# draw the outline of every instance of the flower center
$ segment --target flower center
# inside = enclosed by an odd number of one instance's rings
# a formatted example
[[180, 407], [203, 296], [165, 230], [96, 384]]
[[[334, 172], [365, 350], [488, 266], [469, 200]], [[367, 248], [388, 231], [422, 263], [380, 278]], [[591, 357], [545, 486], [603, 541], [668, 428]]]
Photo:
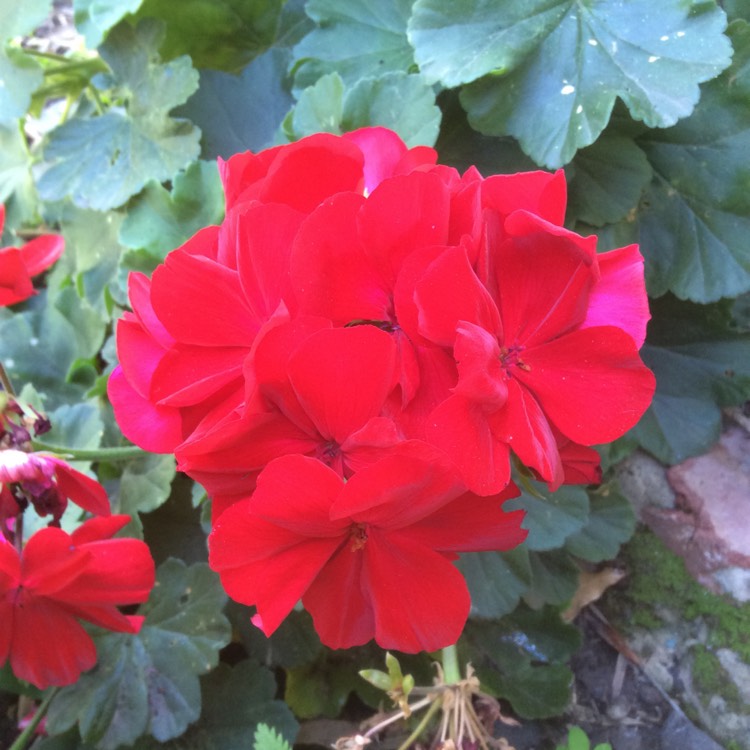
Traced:
[[351, 526], [350, 531], [350, 538], [351, 544], [350, 548], [352, 552], [359, 551], [365, 547], [367, 540], [367, 532], [366, 525], [361, 523], [356, 523]]
[[531, 367], [522, 361], [520, 356], [524, 348], [519, 345], [513, 345], [509, 347], [500, 347], [500, 361], [508, 376], [512, 378], [511, 368], [517, 367], [525, 371], [530, 371]]

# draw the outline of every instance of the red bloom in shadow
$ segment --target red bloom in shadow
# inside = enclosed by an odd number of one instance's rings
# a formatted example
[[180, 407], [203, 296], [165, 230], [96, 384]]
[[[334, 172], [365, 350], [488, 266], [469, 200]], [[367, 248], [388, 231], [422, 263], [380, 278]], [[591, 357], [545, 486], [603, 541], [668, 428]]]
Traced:
[[[41, 273], [59, 259], [64, 249], [64, 241], [61, 236], [51, 234], [38, 237], [20, 247], [10, 247], [0, 248], [0, 307], [14, 304], [22, 301], [35, 294], [31, 278]], [[5, 207], [0, 203], [0, 234], [2, 234], [5, 217]]]
[[138, 539], [110, 538], [131, 519], [127, 516], [90, 519], [70, 535], [58, 528], [46, 528], [34, 533], [21, 554], [8, 542], [0, 541], [0, 664], [9, 660], [15, 675], [43, 689], [53, 685], [66, 685], [75, 682], [82, 672], [94, 666], [97, 658], [94, 642], [79, 621], [83, 620], [113, 631], [131, 633], [139, 632], [143, 617], [122, 614], [117, 607], [146, 601], [154, 584], [154, 564], [146, 544]]
[[359, 471], [347, 481], [316, 459], [293, 455], [273, 460], [260, 475], [254, 496], [231, 506], [219, 518], [209, 539], [210, 565], [219, 572], [224, 586], [232, 599], [258, 607], [254, 622], [269, 636], [301, 598], [323, 643], [333, 648], [347, 648], [374, 640], [382, 647], [407, 652], [430, 651], [456, 643], [469, 614], [470, 598], [464, 579], [452, 563], [460, 552], [509, 549], [522, 542], [527, 533], [520, 528], [523, 512], [503, 513], [502, 501], [518, 493], [511, 484], [502, 495], [481, 498], [467, 492], [449, 459], [440, 451], [416, 440], [396, 446], [387, 457]]

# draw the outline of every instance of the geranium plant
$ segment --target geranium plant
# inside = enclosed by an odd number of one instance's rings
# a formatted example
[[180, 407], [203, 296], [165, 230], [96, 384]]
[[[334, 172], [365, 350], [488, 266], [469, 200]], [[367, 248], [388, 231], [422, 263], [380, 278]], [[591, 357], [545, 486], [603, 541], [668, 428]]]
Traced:
[[0, 195], [6, 227], [0, 252], [0, 360], [4, 371], [0, 426], [0, 689], [40, 700], [34, 723], [14, 740], [23, 748], [43, 717], [45, 734], [34, 747], [149, 747], [178, 738], [186, 746], [244, 747], [255, 733], [257, 750], [294, 739], [298, 719], [338, 714], [352, 693], [375, 709], [388, 693], [394, 711], [345, 746], [367, 745], [385, 727], [415, 714], [404, 745], [429, 732], [442, 743], [484, 744], [496, 718], [552, 716], [566, 707], [577, 631], [558, 616], [575, 592], [579, 565], [611, 559], [633, 530], [633, 513], [612, 482], [612, 466], [637, 445], [668, 463], [707, 448], [718, 432], [721, 406], [743, 401], [750, 391], [750, 350], [742, 301], [750, 286], [744, 237], [750, 209], [739, 196], [750, 115], [746, 62], [750, 34], [741, 4], [664, 2], [528, 4], [443, 0], [387, 1], [376, 16], [365, 0], [252, 3], [202, 0], [185, 6], [149, 0], [96, 4], [74, 0], [61, 35], [51, 34], [50, 1], [38, 0], [0, 13]]

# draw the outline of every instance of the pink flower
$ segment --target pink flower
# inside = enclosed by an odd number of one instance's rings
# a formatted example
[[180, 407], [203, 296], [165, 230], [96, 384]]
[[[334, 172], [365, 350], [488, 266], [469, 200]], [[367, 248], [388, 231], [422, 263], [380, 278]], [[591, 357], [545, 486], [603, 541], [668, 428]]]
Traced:
[[[35, 294], [31, 278], [41, 273], [59, 259], [64, 249], [64, 241], [60, 235], [43, 235], [32, 240], [21, 247], [10, 247], [0, 248], [0, 306], [8, 306], [22, 301]], [[0, 234], [2, 233], [5, 217], [5, 207], [0, 203]]]
[[254, 622], [269, 636], [301, 598], [323, 643], [333, 648], [347, 648], [374, 640], [382, 647], [407, 652], [430, 651], [453, 644], [458, 639], [469, 613], [470, 599], [464, 579], [452, 563], [460, 552], [509, 549], [522, 542], [527, 533], [520, 528], [523, 512], [503, 513], [502, 501], [518, 493], [512, 484], [499, 496], [479, 497], [467, 493], [451, 462], [441, 452], [415, 440], [392, 450], [387, 457], [357, 472], [347, 482], [320, 461], [295, 454], [271, 462], [260, 475], [254, 496], [230, 506], [219, 518], [209, 539], [210, 561], [232, 599], [258, 607]]
[[46, 528], [34, 533], [20, 555], [11, 543], [0, 540], [0, 665], [9, 660], [15, 676], [43, 689], [53, 685], [66, 685], [75, 682], [82, 672], [93, 667], [96, 661], [96, 646], [79, 621], [83, 620], [116, 632], [138, 633], [143, 617], [122, 614], [117, 607], [145, 602], [154, 583], [154, 566], [147, 545], [138, 539], [109, 539], [131, 519], [127, 516], [90, 519], [70, 535], [58, 528]]
[[[40, 453], [30, 453], [11, 448], [0, 451], [0, 482], [4, 499], [0, 507], [0, 517], [12, 507], [11, 497], [15, 499], [17, 511], [22, 510], [26, 502], [31, 503], [39, 515], [53, 515], [52, 524], [58, 524], [69, 499], [84, 510], [96, 515], [109, 516], [111, 512], [110, 505], [106, 492], [97, 481], [74, 469], [61, 459]], [[6, 517], [17, 514], [7, 513]]]

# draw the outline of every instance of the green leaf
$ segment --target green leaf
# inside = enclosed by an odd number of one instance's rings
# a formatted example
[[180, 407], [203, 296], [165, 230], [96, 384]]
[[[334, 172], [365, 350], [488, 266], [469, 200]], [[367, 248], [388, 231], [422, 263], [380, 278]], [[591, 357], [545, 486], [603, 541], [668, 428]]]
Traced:
[[263, 663], [288, 669], [298, 668], [311, 663], [320, 655], [322, 648], [318, 635], [314, 629], [310, 615], [305, 611], [292, 611], [270, 637], [266, 637], [258, 628], [251, 624], [251, 611], [246, 607], [231, 601], [227, 609], [227, 613], [247, 652], [253, 657]]
[[531, 482], [539, 498], [523, 490], [520, 497], [507, 501], [503, 507], [508, 510], [524, 509], [526, 513], [522, 526], [530, 531], [524, 545], [526, 549], [536, 551], [553, 549], [561, 547], [565, 539], [582, 528], [588, 520], [589, 506], [588, 496], [583, 488], [574, 486], [564, 486], [552, 494], [542, 482]]
[[648, 451], [665, 463], [673, 464], [705, 451], [718, 439], [721, 427], [721, 407], [739, 404], [750, 398], [750, 334], [732, 332], [728, 304], [702, 306], [678, 301], [669, 296], [652, 303], [653, 318], [649, 331], [649, 342], [642, 349], [643, 360], [656, 374], [657, 388], [652, 405], [630, 434]]
[[253, 750], [291, 750], [289, 743], [274, 730], [265, 723], [260, 723], [256, 728], [253, 743]]
[[98, 406], [90, 402], [81, 402], [70, 405], [64, 404], [48, 414], [52, 426], [49, 432], [40, 437], [44, 442], [52, 445], [80, 449], [94, 449], [100, 446], [104, 428]]
[[105, 210], [120, 206], [131, 196], [140, 191], [149, 180], [167, 181], [198, 156], [200, 133], [190, 122], [169, 117], [168, 112], [186, 100], [198, 86], [198, 75], [187, 58], [183, 57], [163, 65], [154, 61], [162, 30], [158, 23], [143, 21], [135, 31], [126, 24], [121, 24], [111, 31], [100, 53], [112, 70], [115, 79], [125, 92], [127, 103], [125, 110], [113, 109], [98, 117], [73, 118], [52, 132], [44, 154], [48, 166], [38, 182], [39, 195], [46, 200], [57, 200], [69, 194], [80, 207]]
[[117, 235], [122, 219], [121, 215], [81, 209], [67, 202], [59, 205], [59, 212], [52, 215], [60, 225], [65, 242], [65, 252], [48, 277], [49, 288], [62, 287], [70, 279], [83, 298], [106, 321], [112, 316], [104, 293], [115, 280], [122, 250]]
[[619, 134], [605, 132], [595, 143], [577, 153], [568, 172], [568, 196], [567, 217], [575, 219], [597, 227], [622, 220], [638, 207], [643, 192], [652, 179], [652, 170], [644, 152], [629, 138]]
[[681, 298], [703, 303], [737, 295], [750, 289], [750, 254], [747, 250], [747, 238], [750, 231], [750, 166], [746, 157], [750, 149], [750, 24], [735, 21], [729, 29], [736, 51], [732, 65], [722, 76], [704, 86], [701, 102], [691, 117], [665, 131], [651, 131], [636, 140], [653, 167], [655, 178], [645, 196], [638, 217], [639, 240], [646, 262], [647, 282], [650, 296], [660, 296], [669, 290]]
[[164, 188], [158, 182], [150, 182], [142, 193], [133, 200], [120, 230], [120, 241], [129, 248], [145, 249], [159, 261], [163, 260], [167, 253], [181, 245], [196, 232], [207, 225], [220, 223], [224, 213], [224, 195], [215, 162], [195, 162], [174, 178], [171, 191]]
[[514, 135], [536, 163], [555, 168], [569, 162], [577, 150], [594, 142], [608, 123], [616, 97], [623, 99], [633, 117], [651, 127], [667, 127], [691, 113], [699, 97], [698, 84], [717, 76], [730, 62], [731, 46], [722, 33], [727, 23], [723, 12], [712, 3], [671, 0], [655, 3], [650, 0], [604, 0], [593, 5], [583, 0], [538, 0], [520, 5], [509, 0], [417, 0], [409, 28], [416, 59], [426, 79], [450, 86], [477, 80], [462, 91], [462, 102], [473, 126], [485, 134]]
[[200, 84], [198, 90], [183, 107], [179, 109], [180, 114], [191, 119], [202, 131], [202, 156], [206, 159], [214, 159], [219, 156], [225, 159], [236, 153], [248, 150], [258, 151], [269, 146], [280, 122], [294, 101], [285, 86], [285, 79], [288, 56], [283, 50], [271, 49], [254, 60], [239, 75], [207, 70], [200, 71]]
[[121, 478], [119, 492], [120, 512], [131, 514], [138, 512], [149, 512], [155, 509], [165, 502], [169, 494], [172, 481], [175, 475], [175, 463], [173, 455], [162, 455], [148, 454], [127, 464]]
[[68, 288], [59, 293], [54, 305], [44, 305], [45, 297], [41, 295], [35, 299], [31, 309], [0, 320], [0, 357], [11, 379], [20, 388], [29, 381], [47, 397], [46, 406], [51, 411], [61, 404], [81, 399], [86, 389], [84, 385], [67, 381], [68, 374], [78, 360], [92, 358], [98, 351], [104, 338], [104, 323], [77, 295], [74, 289]]
[[0, 40], [0, 125], [9, 125], [19, 118], [24, 117], [30, 105], [32, 93], [41, 85], [43, 79], [42, 69], [38, 63], [19, 49], [11, 48], [4, 48]]
[[16, 126], [7, 128], [0, 126], [0, 202], [6, 205], [6, 229], [32, 219], [36, 211], [38, 201], [30, 167], [31, 159], [22, 129]]
[[513, 611], [531, 583], [532, 577], [528, 552], [524, 546], [507, 552], [481, 552], [462, 555], [457, 566], [465, 577], [471, 596], [471, 616], [481, 618], [495, 618], [503, 616]]
[[589, 494], [590, 500], [590, 514], [587, 524], [579, 531], [570, 536], [565, 543], [565, 548], [570, 554], [591, 562], [615, 559], [621, 545], [631, 537], [635, 530], [636, 520], [631, 503], [613, 487], [605, 485]]
[[367, 0], [351, 0], [344, 4], [336, 0], [309, 0], [305, 7], [308, 16], [316, 22], [317, 28], [305, 36], [294, 49], [294, 58], [298, 61], [295, 70], [295, 85], [301, 89], [311, 85], [324, 74], [336, 71], [348, 86], [363, 78], [382, 75], [387, 72], [396, 71], [407, 72], [414, 66], [413, 53], [406, 36], [406, 27], [411, 11], [412, 0], [381, 0], [375, 5]]
[[[265, 725], [267, 734], [274, 736], [275, 742], [267, 750], [284, 750], [297, 734], [298, 726], [290, 710], [282, 701], [273, 699], [278, 688], [271, 672], [250, 660], [244, 660], [232, 668], [225, 664], [221, 664], [209, 674], [201, 678], [202, 708], [200, 719], [179, 738], [165, 743], [144, 738], [134, 744], [134, 750], [155, 750], [160, 747], [169, 750], [226, 750], [232, 748], [250, 748], [249, 739]], [[270, 723], [276, 729], [271, 729], [264, 722]]]
[[218, 662], [218, 651], [230, 640], [229, 624], [221, 612], [225, 597], [216, 575], [203, 563], [188, 568], [178, 560], [170, 560], [159, 567], [156, 586], [149, 601], [139, 609], [147, 618], [138, 635], [107, 633], [96, 638], [98, 662], [94, 669], [82, 675], [78, 682], [61, 690], [51, 704], [47, 718], [47, 730], [53, 734], [63, 732], [78, 722], [81, 736], [85, 743], [96, 743], [98, 750], [113, 750], [122, 744], [129, 745], [146, 732], [161, 742], [180, 736], [201, 714], [201, 694], [198, 676], [214, 668]]
[[74, 23], [77, 29], [84, 37], [88, 48], [93, 49], [99, 47], [110, 29], [129, 13], [134, 13], [144, 0], [73, 0], [74, 18]]
[[441, 116], [432, 91], [419, 76], [396, 72], [386, 74], [379, 78], [364, 78], [347, 91], [339, 73], [325, 74], [313, 85], [301, 92], [297, 104], [289, 113], [282, 124], [284, 133], [290, 141], [318, 132], [342, 133], [369, 126], [383, 126], [397, 132], [408, 146], [433, 145], [437, 137]]
[[135, 18], [157, 18], [166, 24], [166, 36], [158, 51], [166, 59], [172, 59], [181, 55], [189, 55], [196, 67], [237, 72], [273, 43], [283, 4], [282, 0], [192, 0], [188, 3], [176, 3], [171, 0], [144, 0]]
[[577, 589], [579, 569], [573, 561], [568, 553], [560, 549], [556, 549], [546, 552], [529, 552], [529, 561], [532, 574], [532, 582], [530, 588], [524, 595], [524, 600], [532, 606], [539, 606], [543, 604], [561, 605], [569, 602]]
[[538, 169], [537, 165], [523, 153], [515, 139], [508, 137], [493, 137], [480, 134], [469, 125], [466, 114], [460, 104], [457, 91], [442, 91], [438, 99], [443, 114], [441, 128], [436, 147], [440, 157], [440, 162], [454, 167], [463, 172], [473, 164], [484, 176], [501, 173], [505, 174]]
[[498, 621], [469, 621], [459, 644], [461, 656], [475, 667], [484, 689], [511, 702], [515, 711], [527, 718], [542, 718], [552, 716], [563, 712], [569, 700], [573, 674], [564, 664], [580, 645], [580, 635], [576, 628], [562, 622], [558, 612], [551, 608], [535, 611], [522, 607], [513, 614]]

